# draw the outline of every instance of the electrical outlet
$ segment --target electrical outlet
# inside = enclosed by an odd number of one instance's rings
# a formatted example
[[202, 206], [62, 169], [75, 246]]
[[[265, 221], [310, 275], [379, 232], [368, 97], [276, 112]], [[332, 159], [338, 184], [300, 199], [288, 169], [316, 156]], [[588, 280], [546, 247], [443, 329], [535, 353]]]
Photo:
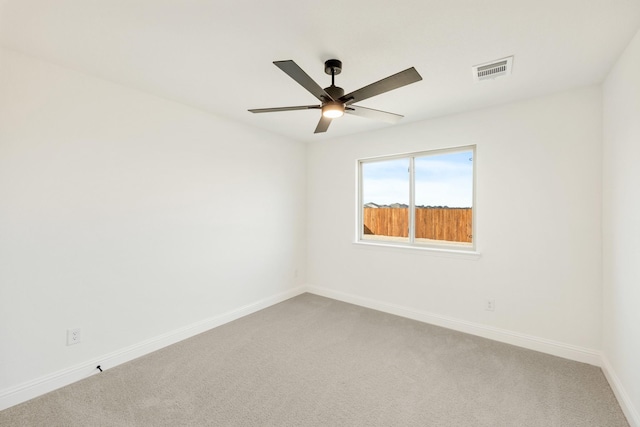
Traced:
[[484, 303], [484, 309], [488, 311], [495, 311], [496, 307], [496, 300], [488, 298], [487, 298]]
[[75, 328], [71, 329], [67, 329], [67, 346], [77, 344], [81, 342], [81, 329], [79, 328]]

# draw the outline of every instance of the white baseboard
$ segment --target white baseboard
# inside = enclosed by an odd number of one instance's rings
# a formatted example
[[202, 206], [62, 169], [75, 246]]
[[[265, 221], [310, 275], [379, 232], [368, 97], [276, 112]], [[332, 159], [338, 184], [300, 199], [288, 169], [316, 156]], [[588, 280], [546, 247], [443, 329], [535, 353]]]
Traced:
[[103, 370], [111, 368], [201, 333], [258, 311], [296, 296], [306, 291], [305, 287], [298, 287], [221, 314], [147, 340], [82, 363], [21, 384], [4, 390], [0, 391], [0, 411], [70, 384], [100, 372], [96, 368], [99, 364]]
[[307, 292], [384, 312], [470, 334], [494, 340], [584, 363], [601, 367], [601, 352], [555, 341], [471, 322], [413, 309], [393, 304], [378, 301], [317, 286], [306, 285]]
[[626, 417], [630, 427], [640, 427], [640, 415], [625, 390], [621, 382], [605, 354], [602, 357], [602, 370], [610, 385]]
[[597, 366], [601, 368], [617, 399], [626, 417], [630, 427], [640, 427], [640, 416], [638, 410], [626, 392], [619, 378], [605, 355], [599, 351], [585, 348], [506, 330], [408, 308], [330, 289], [311, 285], [306, 285], [305, 290], [310, 293], [369, 308], [415, 320], [475, 335], [564, 358]]
[[96, 366], [100, 365], [105, 370], [204, 332], [306, 292], [385, 312], [471, 334], [569, 359], [602, 367], [604, 374], [612, 388], [631, 427], [640, 427], [640, 417], [607, 358], [597, 351], [527, 335], [399, 306], [325, 288], [310, 285], [300, 287], [263, 299], [228, 312], [164, 334], [63, 370], [58, 371], [22, 384], [0, 391], [0, 411], [98, 373]]

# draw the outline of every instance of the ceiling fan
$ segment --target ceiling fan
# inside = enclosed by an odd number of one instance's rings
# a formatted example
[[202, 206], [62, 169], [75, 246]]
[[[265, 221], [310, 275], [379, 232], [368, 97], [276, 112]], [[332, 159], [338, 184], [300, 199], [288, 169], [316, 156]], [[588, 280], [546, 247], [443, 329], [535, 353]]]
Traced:
[[323, 112], [314, 133], [326, 132], [332, 120], [341, 116], [345, 113], [392, 123], [398, 122], [403, 116], [396, 114], [354, 105], [353, 104], [372, 97], [422, 80], [420, 74], [412, 67], [354, 91], [344, 95], [344, 89], [335, 85], [335, 76], [342, 72], [342, 61], [335, 59], [325, 60], [325, 73], [331, 75], [331, 86], [323, 89], [296, 64], [293, 60], [275, 61], [273, 63], [318, 99], [322, 103], [318, 105], [313, 105], [271, 108], [253, 109], [247, 110], [253, 113], [277, 112], [299, 110], [318, 109]]

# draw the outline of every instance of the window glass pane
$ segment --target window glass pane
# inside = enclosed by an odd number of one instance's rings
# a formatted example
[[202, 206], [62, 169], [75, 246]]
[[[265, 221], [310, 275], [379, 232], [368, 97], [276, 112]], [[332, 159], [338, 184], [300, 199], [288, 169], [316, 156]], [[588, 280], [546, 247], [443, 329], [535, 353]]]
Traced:
[[361, 163], [362, 171], [362, 178], [363, 228], [362, 240], [378, 240], [402, 242], [408, 242], [409, 216], [409, 158], [367, 162]]
[[416, 157], [414, 165], [415, 171], [415, 243], [443, 243], [467, 246], [472, 246], [473, 190], [473, 150], [458, 152], [453, 152]]

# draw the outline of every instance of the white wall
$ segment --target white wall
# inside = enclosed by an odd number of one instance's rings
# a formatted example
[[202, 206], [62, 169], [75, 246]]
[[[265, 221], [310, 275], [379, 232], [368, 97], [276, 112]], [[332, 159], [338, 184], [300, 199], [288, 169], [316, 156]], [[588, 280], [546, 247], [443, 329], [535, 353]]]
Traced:
[[[314, 144], [308, 147], [180, 105], [5, 50], [0, 52], [0, 394], [7, 389], [291, 289], [307, 281], [315, 288], [549, 340], [588, 350], [602, 349], [629, 417], [636, 417], [640, 406], [640, 342], [637, 338], [639, 289], [640, 205], [635, 195], [640, 173], [634, 162], [640, 155], [640, 35], [636, 37], [604, 83], [604, 101], [597, 86], [526, 101]], [[355, 163], [358, 158], [477, 143], [477, 258], [355, 245]], [[83, 344], [67, 347], [64, 334], [69, 327], [82, 327]], [[496, 312], [483, 311], [484, 298], [496, 298]], [[604, 314], [601, 305], [601, 276], [604, 280]], [[604, 117], [604, 149], [600, 144]]]
[[[24, 383], [289, 290], [304, 283], [305, 268], [306, 174], [306, 146], [159, 98], [4, 50], [0, 53], [0, 392]], [[83, 343], [66, 347], [66, 328], [82, 327]]]
[[[328, 295], [346, 295], [346, 300], [379, 302], [386, 307], [401, 307], [409, 310], [499, 329], [585, 349], [597, 360], [601, 342], [601, 91], [598, 85], [545, 97], [468, 113], [394, 127], [381, 131], [311, 144], [308, 153], [308, 283]], [[477, 226], [474, 231], [481, 256], [477, 258], [446, 256], [413, 250], [373, 247], [353, 244], [356, 224], [356, 159], [375, 156], [466, 145], [477, 144]], [[496, 298], [496, 312], [484, 311], [484, 298]]]
[[639, 196], [640, 186], [640, 31], [632, 41], [614, 67], [603, 84], [604, 122], [603, 165], [604, 297], [603, 345], [604, 355], [609, 365], [613, 381], [618, 383], [619, 400], [626, 402], [628, 418], [640, 427], [640, 200]]

